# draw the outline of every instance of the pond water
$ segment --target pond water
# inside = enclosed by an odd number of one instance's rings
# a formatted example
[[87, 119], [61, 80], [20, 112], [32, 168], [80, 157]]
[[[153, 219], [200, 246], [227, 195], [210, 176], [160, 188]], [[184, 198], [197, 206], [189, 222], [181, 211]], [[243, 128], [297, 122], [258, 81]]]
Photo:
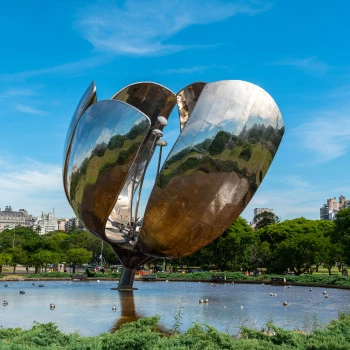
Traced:
[[[339, 312], [350, 312], [350, 290], [327, 289], [328, 298], [323, 294], [324, 288], [297, 287], [242, 284], [216, 284], [197, 282], [135, 282], [134, 286], [139, 289], [132, 292], [121, 292], [110, 289], [117, 287], [116, 281], [63, 282], [51, 281], [31, 282], [23, 281], [21, 282], [6, 282], [0, 283], [0, 327], [30, 329], [35, 321], [43, 323], [55, 322], [60, 330], [68, 334], [76, 331], [83, 336], [92, 336], [117, 329], [122, 323], [129, 322], [138, 318], [160, 315], [160, 327], [165, 330], [176, 328], [181, 331], [185, 331], [195, 322], [212, 325], [219, 330], [236, 335], [242, 325], [260, 330], [270, 319], [277, 325], [287, 329], [301, 329], [310, 331], [315, 323], [324, 324], [337, 317]], [[200, 299], [208, 299], [209, 303], [199, 303]], [[50, 310], [50, 303], [55, 303], [55, 310]], [[8, 302], [7, 306], [3, 306], [3, 300]], [[282, 306], [286, 300], [289, 306]], [[22, 289], [26, 294], [19, 294]], [[111, 310], [116, 305], [116, 311]], [[39, 283], [45, 286], [39, 287]]]

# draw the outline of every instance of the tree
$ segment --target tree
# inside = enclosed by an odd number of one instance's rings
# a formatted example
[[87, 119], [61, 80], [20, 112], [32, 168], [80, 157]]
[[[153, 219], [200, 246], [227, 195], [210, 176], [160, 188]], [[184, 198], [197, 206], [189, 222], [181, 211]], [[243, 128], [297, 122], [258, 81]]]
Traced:
[[0, 277], [2, 274], [2, 269], [4, 265], [8, 265], [11, 261], [12, 259], [12, 255], [8, 253], [0, 253]]
[[330, 237], [325, 237], [323, 242], [322, 253], [322, 258], [323, 266], [327, 268], [328, 270], [329, 275], [331, 275], [331, 271], [332, 267], [336, 265], [336, 263], [342, 262], [343, 260], [343, 246], [339, 243], [332, 243]]
[[200, 266], [206, 270], [211, 265], [215, 265], [220, 270], [233, 270], [243, 268], [248, 268], [254, 264], [252, 260], [252, 247], [259, 242], [257, 234], [254, 231], [247, 223], [245, 219], [238, 217], [231, 225], [221, 236], [205, 247], [187, 257], [180, 259], [179, 263], [182, 264], [196, 266]]
[[222, 269], [236, 270], [243, 269], [251, 269], [256, 262], [252, 253], [253, 246], [259, 243], [258, 236], [254, 231], [247, 223], [244, 219], [239, 217], [239, 218], [235, 220], [219, 239], [217, 246], [217, 253], [222, 262]]
[[19, 247], [15, 247], [13, 248], [9, 248], [7, 251], [7, 253], [11, 254], [12, 258], [10, 264], [13, 268], [13, 273], [17, 272], [16, 271], [16, 267], [18, 264], [22, 264], [26, 262], [27, 258], [27, 252]]
[[[272, 258], [270, 262], [271, 272], [283, 272], [290, 267], [297, 275], [311, 268], [311, 264], [320, 264], [321, 260], [323, 246], [321, 243], [324, 238], [332, 235], [334, 228], [334, 224], [332, 221], [318, 220], [310, 220], [303, 218], [298, 218], [291, 220], [287, 220], [281, 223], [273, 224], [258, 230], [260, 236], [261, 242], [269, 242], [272, 254]], [[305, 243], [305, 247], [297, 246]], [[305, 253], [301, 250], [305, 248]]]
[[341, 243], [344, 248], [344, 256], [346, 264], [350, 264], [350, 208], [345, 208], [347, 209], [340, 210], [336, 215], [334, 222], [335, 226], [334, 231], [331, 238], [333, 243]]
[[50, 264], [55, 264], [59, 263], [60, 259], [60, 255], [56, 252], [54, 252], [47, 250], [42, 250], [42, 249], [32, 254], [31, 255], [29, 259], [29, 263], [35, 267], [35, 273], [40, 273], [40, 268], [45, 268], [45, 272], [46, 272], [47, 266]]
[[82, 264], [87, 263], [91, 260], [93, 253], [84, 248], [72, 248], [67, 251], [66, 255], [67, 257], [67, 261], [71, 262], [73, 266], [73, 273], [75, 273], [75, 269], [77, 264]]
[[276, 271], [280, 273], [287, 271], [288, 268], [292, 270], [295, 275], [299, 275], [309, 270], [314, 263], [320, 260], [320, 251], [322, 246], [319, 239], [316, 234], [295, 234], [278, 245], [275, 253], [277, 258], [274, 263]]
[[255, 229], [257, 230], [265, 227], [269, 225], [274, 224], [279, 222], [279, 217], [273, 213], [271, 212], [265, 211], [261, 213], [256, 215], [253, 220], [253, 221], [255, 224]]

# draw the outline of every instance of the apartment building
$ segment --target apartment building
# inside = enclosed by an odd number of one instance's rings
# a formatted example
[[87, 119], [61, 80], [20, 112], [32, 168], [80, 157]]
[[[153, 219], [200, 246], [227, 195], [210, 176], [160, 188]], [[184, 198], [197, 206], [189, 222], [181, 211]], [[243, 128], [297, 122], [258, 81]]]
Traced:
[[334, 220], [338, 211], [342, 209], [344, 209], [350, 207], [350, 200], [346, 200], [345, 196], [341, 195], [337, 201], [336, 197], [331, 198], [326, 200], [328, 201], [320, 208], [320, 219], [323, 220]]
[[41, 216], [37, 217], [37, 218], [34, 225], [34, 229], [36, 229], [40, 235], [46, 234], [46, 233], [57, 230], [58, 226], [57, 221], [58, 221], [57, 217], [54, 216], [54, 212], [50, 213], [46, 213], [42, 212]]
[[72, 231], [73, 230], [80, 230], [84, 231], [85, 229], [84, 227], [78, 218], [75, 217], [73, 218], [68, 219], [65, 225], [65, 231], [68, 232]]
[[20, 209], [17, 211], [12, 210], [12, 206], [6, 206], [4, 211], [0, 207], [0, 232], [7, 228], [10, 229], [14, 228], [18, 226], [25, 227], [33, 227], [35, 219], [30, 215], [28, 213], [25, 209]]

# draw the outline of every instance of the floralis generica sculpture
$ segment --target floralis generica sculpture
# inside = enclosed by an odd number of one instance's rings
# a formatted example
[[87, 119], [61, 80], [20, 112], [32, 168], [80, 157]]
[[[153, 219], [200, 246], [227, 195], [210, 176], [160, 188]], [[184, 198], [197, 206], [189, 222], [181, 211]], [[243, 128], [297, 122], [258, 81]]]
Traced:
[[[151, 82], [136, 83], [122, 89], [109, 100], [97, 101], [95, 82], [90, 85], [78, 104], [69, 127], [64, 148], [63, 179], [65, 193], [77, 217], [90, 232], [111, 246], [124, 266], [118, 289], [132, 289], [136, 268], [159, 257], [180, 258], [189, 255], [208, 244], [223, 233], [242, 212], [260, 185], [273, 160], [284, 133], [284, 124], [278, 107], [270, 95], [258, 86], [244, 81], [229, 80], [210, 83], [193, 83], [176, 94], [165, 87]], [[145, 173], [156, 148], [160, 149], [157, 175], [141, 221], [139, 204]], [[168, 118], [176, 104], [179, 114], [179, 136], [161, 168], [161, 151], [166, 142], [162, 137]]]

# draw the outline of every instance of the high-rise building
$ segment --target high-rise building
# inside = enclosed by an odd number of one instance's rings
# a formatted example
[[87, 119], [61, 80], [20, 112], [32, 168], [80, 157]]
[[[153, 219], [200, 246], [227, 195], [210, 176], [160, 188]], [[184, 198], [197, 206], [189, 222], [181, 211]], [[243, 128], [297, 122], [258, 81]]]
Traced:
[[66, 225], [69, 220], [68, 218], [62, 218], [57, 220], [57, 229], [60, 231], [65, 231], [66, 229]]
[[264, 212], [269, 212], [273, 213], [273, 209], [269, 208], [255, 208], [254, 211], [254, 217]]
[[75, 218], [68, 219], [65, 225], [65, 231], [68, 232], [74, 230], [80, 230], [84, 231], [85, 229], [84, 227], [78, 218], [74, 217]]
[[342, 194], [337, 202], [336, 196], [327, 200], [327, 204], [326, 202], [320, 209], [320, 219], [323, 220], [334, 220], [338, 211], [345, 208], [350, 207], [350, 201], [346, 199], [345, 195], [344, 197]]
[[54, 216], [54, 212], [50, 213], [46, 213], [42, 212], [42, 215], [38, 217], [35, 223], [34, 227], [38, 232], [41, 235], [45, 234], [49, 232], [54, 231], [58, 229], [57, 221], [57, 217]]
[[34, 221], [33, 217], [30, 215], [28, 213], [25, 209], [19, 209], [19, 211], [13, 211], [11, 206], [6, 206], [4, 211], [0, 209], [0, 232], [7, 228], [11, 229], [19, 226], [24, 227], [33, 227]]
[[[258, 215], [264, 212], [268, 212], [273, 213], [273, 209], [269, 208], [255, 208], [254, 211], [254, 218]], [[255, 227], [257, 223], [254, 219], [253, 220], [250, 224], [251, 227], [254, 228], [255, 228]]]

